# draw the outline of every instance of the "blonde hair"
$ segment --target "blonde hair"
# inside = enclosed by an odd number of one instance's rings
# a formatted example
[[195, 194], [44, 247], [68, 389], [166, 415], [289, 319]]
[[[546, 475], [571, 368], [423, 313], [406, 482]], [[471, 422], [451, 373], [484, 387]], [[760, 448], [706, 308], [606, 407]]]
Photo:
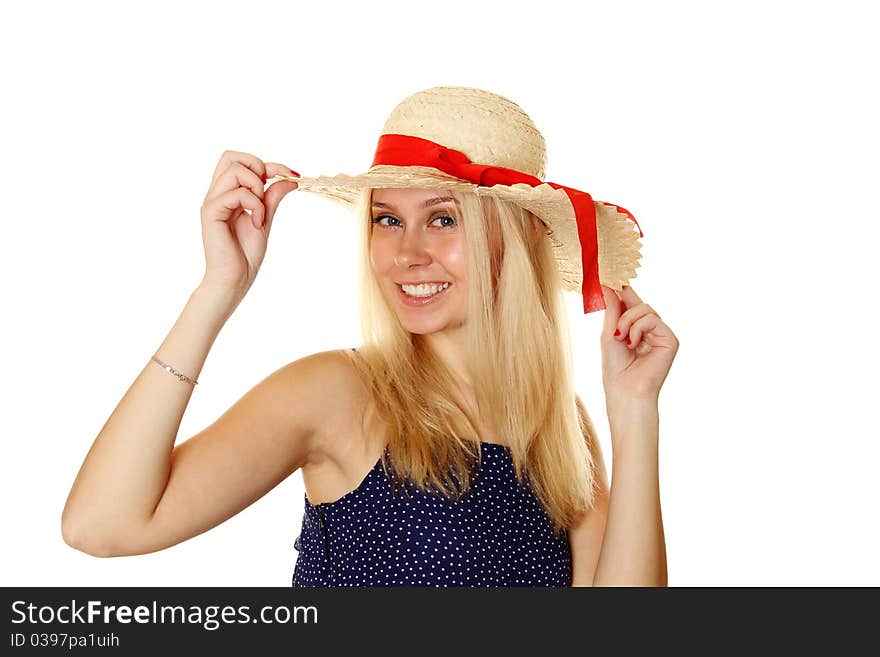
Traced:
[[[516, 205], [490, 196], [456, 192], [451, 194], [457, 201], [466, 244], [468, 275], [467, 360], [476, 405], [473, 409], [459, 397], [457, 379], [421, 336], [407, 331], [385, 299], [369, 259], [372, 230], [371, 190], [365, 190], [356, 203], [356, 215], [362, 227], [361, 296], [362, 345], [354, 361], [370, 393], [371, 407], [387, 430], [383, 465], [392, 470], [399, 485], [405, 477], [421, 489], [457, 499], [470, 488], [472, 474], [481, 450], [475, 418], [486, 418], [490, 426], [499, 430], [509, 448], [518, 482], [528, 480], [557, 532], [570, 527], [596, 501], [597, 476], [589, 445], [596, 440], [595, 429], [573, 386], [570, 339], [561, 283], [544, 225], [535, 216]], [[499, 245], [493, 258], [490, 244]]]

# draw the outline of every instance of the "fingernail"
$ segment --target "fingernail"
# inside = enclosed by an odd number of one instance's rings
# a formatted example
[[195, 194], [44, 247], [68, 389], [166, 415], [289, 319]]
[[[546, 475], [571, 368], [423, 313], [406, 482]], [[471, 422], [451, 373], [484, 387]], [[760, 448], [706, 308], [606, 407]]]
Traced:
[[265, 184], [267, 182], [267, 178], [266, 174], [262, 174], [261, 176], [262, 182]]
[[616, 337], [620, 335], [620, 333], [619, 329], [616, 329], [613, 335]]
[[627, 346], [632, 346], [632, 343], [630, 338], [627, 338]]
[[300, 177], [302, 176], [297, 172], [292, 169], [290, 169], [291, 172], [293, 176]]

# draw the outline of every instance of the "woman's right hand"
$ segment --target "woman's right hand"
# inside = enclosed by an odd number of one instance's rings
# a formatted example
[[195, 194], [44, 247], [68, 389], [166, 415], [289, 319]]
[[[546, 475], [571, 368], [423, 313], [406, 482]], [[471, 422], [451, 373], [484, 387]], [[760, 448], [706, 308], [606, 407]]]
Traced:
[[[265, 256], [268, 237], [276, 209], [282, 198], [298, 186], [290, 181], [277, 181], [264, 191], [264, 181], [276, 175], [298, 175], [286, 166], [276, 163], [264, 162], [251, 154], [226, 150], [220, 158], [201, 209], [201, 219], [206, 265], [202, 286], [223, 290], [243, 299], [252, 284]], [[249, 216], [244, 209], [253, 213]]]

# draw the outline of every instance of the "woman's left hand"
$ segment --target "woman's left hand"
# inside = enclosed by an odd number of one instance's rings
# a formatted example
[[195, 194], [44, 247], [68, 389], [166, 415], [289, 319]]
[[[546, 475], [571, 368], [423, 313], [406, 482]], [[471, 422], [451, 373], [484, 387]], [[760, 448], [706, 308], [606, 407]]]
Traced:
[[642, 301], [630, 286], [624, 286], [619, 294], [610, 288], [602, 285], [606, 305], [603, 330], [601, 336], [603, 380], [607, 403], [623, 403], [634, 400], [656, 402], [679, 346], [677, 338], [652, 307]]

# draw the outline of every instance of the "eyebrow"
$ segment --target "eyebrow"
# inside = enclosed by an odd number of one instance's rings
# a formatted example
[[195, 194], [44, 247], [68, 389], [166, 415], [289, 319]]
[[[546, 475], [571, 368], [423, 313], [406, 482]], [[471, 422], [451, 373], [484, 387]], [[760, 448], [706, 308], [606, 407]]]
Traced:
[[[449, 202], [453, 202], [457, 203], [453, 197], [449, 196], [443, 197], [435, 197], [427, 199], [423, 205], [424, 209], [436, 205]], [[394, 209], [394, 206], [380, 202], [373, 202], [371, 207], [377, 208]]]

